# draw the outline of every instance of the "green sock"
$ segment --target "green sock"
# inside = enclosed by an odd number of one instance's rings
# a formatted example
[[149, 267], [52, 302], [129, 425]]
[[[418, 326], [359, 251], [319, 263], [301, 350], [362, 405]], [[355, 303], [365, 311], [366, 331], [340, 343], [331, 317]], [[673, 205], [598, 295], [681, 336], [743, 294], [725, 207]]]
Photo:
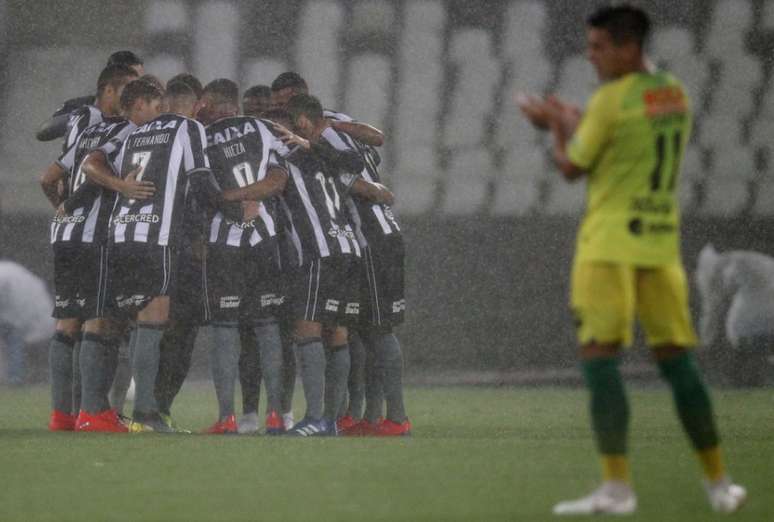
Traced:
[[583, 362], [583, 371], [587, 385], [591, 394], [590, 407], [593, 428], [595, 433], [598, 449], [603, 455], [625, 455], [626, 451], [629, 416], [629, 409], [626, 394], [618, 367], [619, 362], [618, 358], [597, 358]]
[[700, 450], [716, 447], [719, 443], [719, 439], [715, 425], [711, 402], [707, 389], [694, 362], [693, 354], [686, 352], [678, 356], [658, 363], [662, 375], [670, 384], [679, 418], [695, 449]]

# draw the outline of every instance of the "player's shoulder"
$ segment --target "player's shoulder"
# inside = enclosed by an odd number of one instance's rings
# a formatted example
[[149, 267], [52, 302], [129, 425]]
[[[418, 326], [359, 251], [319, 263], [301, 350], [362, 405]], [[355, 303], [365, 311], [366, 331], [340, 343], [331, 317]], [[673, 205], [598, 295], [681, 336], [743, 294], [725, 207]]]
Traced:
[[323, 115], [324, 117], [340, 121], [350, 122], [355, 121], [352, 117], [344, 113], [329, 109], [323, 109]]

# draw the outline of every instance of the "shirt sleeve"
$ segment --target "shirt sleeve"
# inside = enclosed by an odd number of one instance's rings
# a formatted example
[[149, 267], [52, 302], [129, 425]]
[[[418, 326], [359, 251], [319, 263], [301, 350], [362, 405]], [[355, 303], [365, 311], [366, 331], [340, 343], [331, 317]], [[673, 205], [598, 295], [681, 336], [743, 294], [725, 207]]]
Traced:
[[604, 146], [610, 138], [613, 129], [615, 104], [611, 100], [609, 93], [599, 89], [592, 98], [583, 116], [579, 125], [568, 146], [568, 158], [576, 166], [582, 169], [587, 170], [595, 164]]

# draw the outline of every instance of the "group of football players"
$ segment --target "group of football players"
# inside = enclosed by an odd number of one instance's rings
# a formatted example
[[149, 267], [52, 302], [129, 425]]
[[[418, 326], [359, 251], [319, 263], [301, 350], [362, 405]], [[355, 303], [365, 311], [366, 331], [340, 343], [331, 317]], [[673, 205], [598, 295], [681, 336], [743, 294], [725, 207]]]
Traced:
[[[54, 431], [179, 433], [170, 409], [187, 376], [198, 330], [205, 325], [209, 331], [210, 364], [220, 415], [207, 434], [258, 433], [258, 395], [262, 379], [266, 394], [265, 434], [301, 436], [402, 436], [412, 431], [403, 404], [401, 348], [393, 330], [404, 318], [404, 245], [401, 230], [390, 207], [394, 195], [378, 181], [382, 131], [337, 112], [324, 110], [298, 73], [284, 72], [269, 86], [253, 86], [240, 97], [236, 82], [219, 78], [203, 86], [192, 74], [179, 74], [164, 84], [144, 71], [142, 60], [128, 50], [114, 53], [98, 79], [96, 96], [69, 100], [40, 131], [37, 139], [50, 140], [65, 135], [62, 155], [43, 172], [40, 185], [56, 211], [50, 227], [54, 264], [56, 330], [49, 349], [52, 407], [49, 428]], [[294, 423], [291, 403], [297, 373], [302, 381], [307, 413]], [[136, 389], [131, 419], [121, 414], [131, 378]], [[237, 423], [234, 396], [238, 377], [243, 395], [243, 414]]]

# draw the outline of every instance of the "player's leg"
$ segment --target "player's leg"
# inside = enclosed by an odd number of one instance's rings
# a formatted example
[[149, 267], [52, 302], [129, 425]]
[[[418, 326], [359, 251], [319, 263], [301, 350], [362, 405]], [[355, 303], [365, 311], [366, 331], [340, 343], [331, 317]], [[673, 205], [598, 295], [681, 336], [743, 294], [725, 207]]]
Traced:
[[258, 415], [258, 407], [260, 394], [261, 372], [258, 345], [255, 332], [251, 324], [242, 321], [239, 326], [240, 342], [240, 349], [238, 374], [242, 396], [242, 404], [243, 414], [238, 421], [238, 431], [245, 434], [257, 432], [259, 428]]
[[267, 411], [266, 428], [267, 434], [278, 434], [285, 431], [281, 415], [282, 405], [282, 381], [283, 349], [279, 325], [273, 317], [267, 317], [256, 321], [255, 331], [260, 357], [260, 370], [263, 377], [267, 400]]
[[76, 430], [84, 432], [111, 432], [124, 433], [129, 430], [120, 422], [116, 412], [110, 408], [108, 395], [118, 360], [118, 352], [120, 341], [121, 325], [104, 318], [94, 318], [85, 322], [80, 359], [82, 395], [81, 409], [76, 424]]
[[227, 433], [235, 433], [237, 429], [235, 417], [235, 389], [238, 369], [240, 345], [239, 340], [238, 322], [219, 321], [211, 323], [210, 330], [211, 334], [210, 365], [218, 403], [219, 416], [217, 423], [207, 430], [208, 433], [216, 434]]
[[122, 414], [128, 391], [132, 382], [131, 362], [136, 336], [136, 328], [132, 325], [128, 333], [125, 331], [122, 336], [122, 341], [119, 347], [117, 367], [116, 372], [109, 394], [109, 399], [111, 406], [118, 414]]
[[135, 347], [132, 363], [132, 370], [135, 381], [135, 397], [132, 427], [132, 431], [153, 431], [168, 432], [173, 431], [160, 417], [155, 397], [155, 385], [159, 367], [161, 341], [168, 322], [169, 312], [169, 296], [156, 296], [137, 314], [137, 329]]
[[160, 414], [171, 427], [178, 429], [171, 417], [172, 404], [180, 391], [188, 374], [199, 326], [198, 320], [188, 317], [176, 317], [165, 330], [161, 340], [159, 366], [154, 393]]
[[639, 269], [637, 274], [638, 306], [641, 321], [661, 374], [671, 387], [678, 416], [702, 465], [711, 506], [718, 511], [728, 512], [737, 510], [747, 497], [744, 489], [731, 483], [727, 475], [720, 447], [720, 441], [708, 390], [697, 367], [691, 348], [697, 344], [688, 306], [688, 293], [685, 272], [680, 264], [650, 269]]
[[324, 411], [323, 417], [335, 427], [337, 419], [346, 399], [346, 394], [350, 371], [350, 355], [347, 328], [339, 326], [326, 331], [325, 340], [326, 355], [325, 378]]
[[[56, 243], [54, 247], [54, 271], [55, 305], [52, 316], [57, 319], [54, 333], [49, 344], [49, 354], [50, 386], [52, 410], [48, 427], [53, 431], [69, 431], [74, 429], [76, 411], [74, 407], [74, 378], [73, 371], [76, 364], [75, 349], [80, 340], [82, 322], [79, 317], [79, 308], [77, 304], [78, 291], [77, 264], [72, 258], [72, 253], [66, 246]], [[76, 394], [80, 397], [80, 389]]]
[[362, 421], [365, 401], [365, 376], [366, 354], [365, 347], [358, 333], [349, 329], [349, 337], [348, 341], [350, 354], [350, 370], [348, 378], [346, 407], [340, 413], [341, 417], [337, 426], [341, 432], [347, 429]]
[[[296, 374], [297, 372], [292, 330], [293, 330], [292, 323], [286, 316], [280, 322], [280, 331], [282, 346], [282, 353], [281, 396], [280, 400], [281, 404], [281, 414], [283, 421], [283, 425], [287, 431], [294, 425], [294, 417], [292, 408], [292, 404], [296, 380]], [[285, 316], [290, 315], [285, 312]]]
[[588, 496], [575, 500], [561, 502], [554, 506], [554, 513], [560, 515], [578, 515], [600, 513], [625, 514], [636, 510], [636, 497], [630, 485], [630, 475], [627, 454], [627, 441], [629, 421], [629, 406], [619, 368], [621, 346], [631, 344], [634, 308], [634, 270], [618, 263], [576, 262], [573, 268], [571, 287], [571, 302], [577, 324], [582, 370], [590, 396], [590, 410], [593, 432], [602, 463], [603, 477], [602, 485]]

